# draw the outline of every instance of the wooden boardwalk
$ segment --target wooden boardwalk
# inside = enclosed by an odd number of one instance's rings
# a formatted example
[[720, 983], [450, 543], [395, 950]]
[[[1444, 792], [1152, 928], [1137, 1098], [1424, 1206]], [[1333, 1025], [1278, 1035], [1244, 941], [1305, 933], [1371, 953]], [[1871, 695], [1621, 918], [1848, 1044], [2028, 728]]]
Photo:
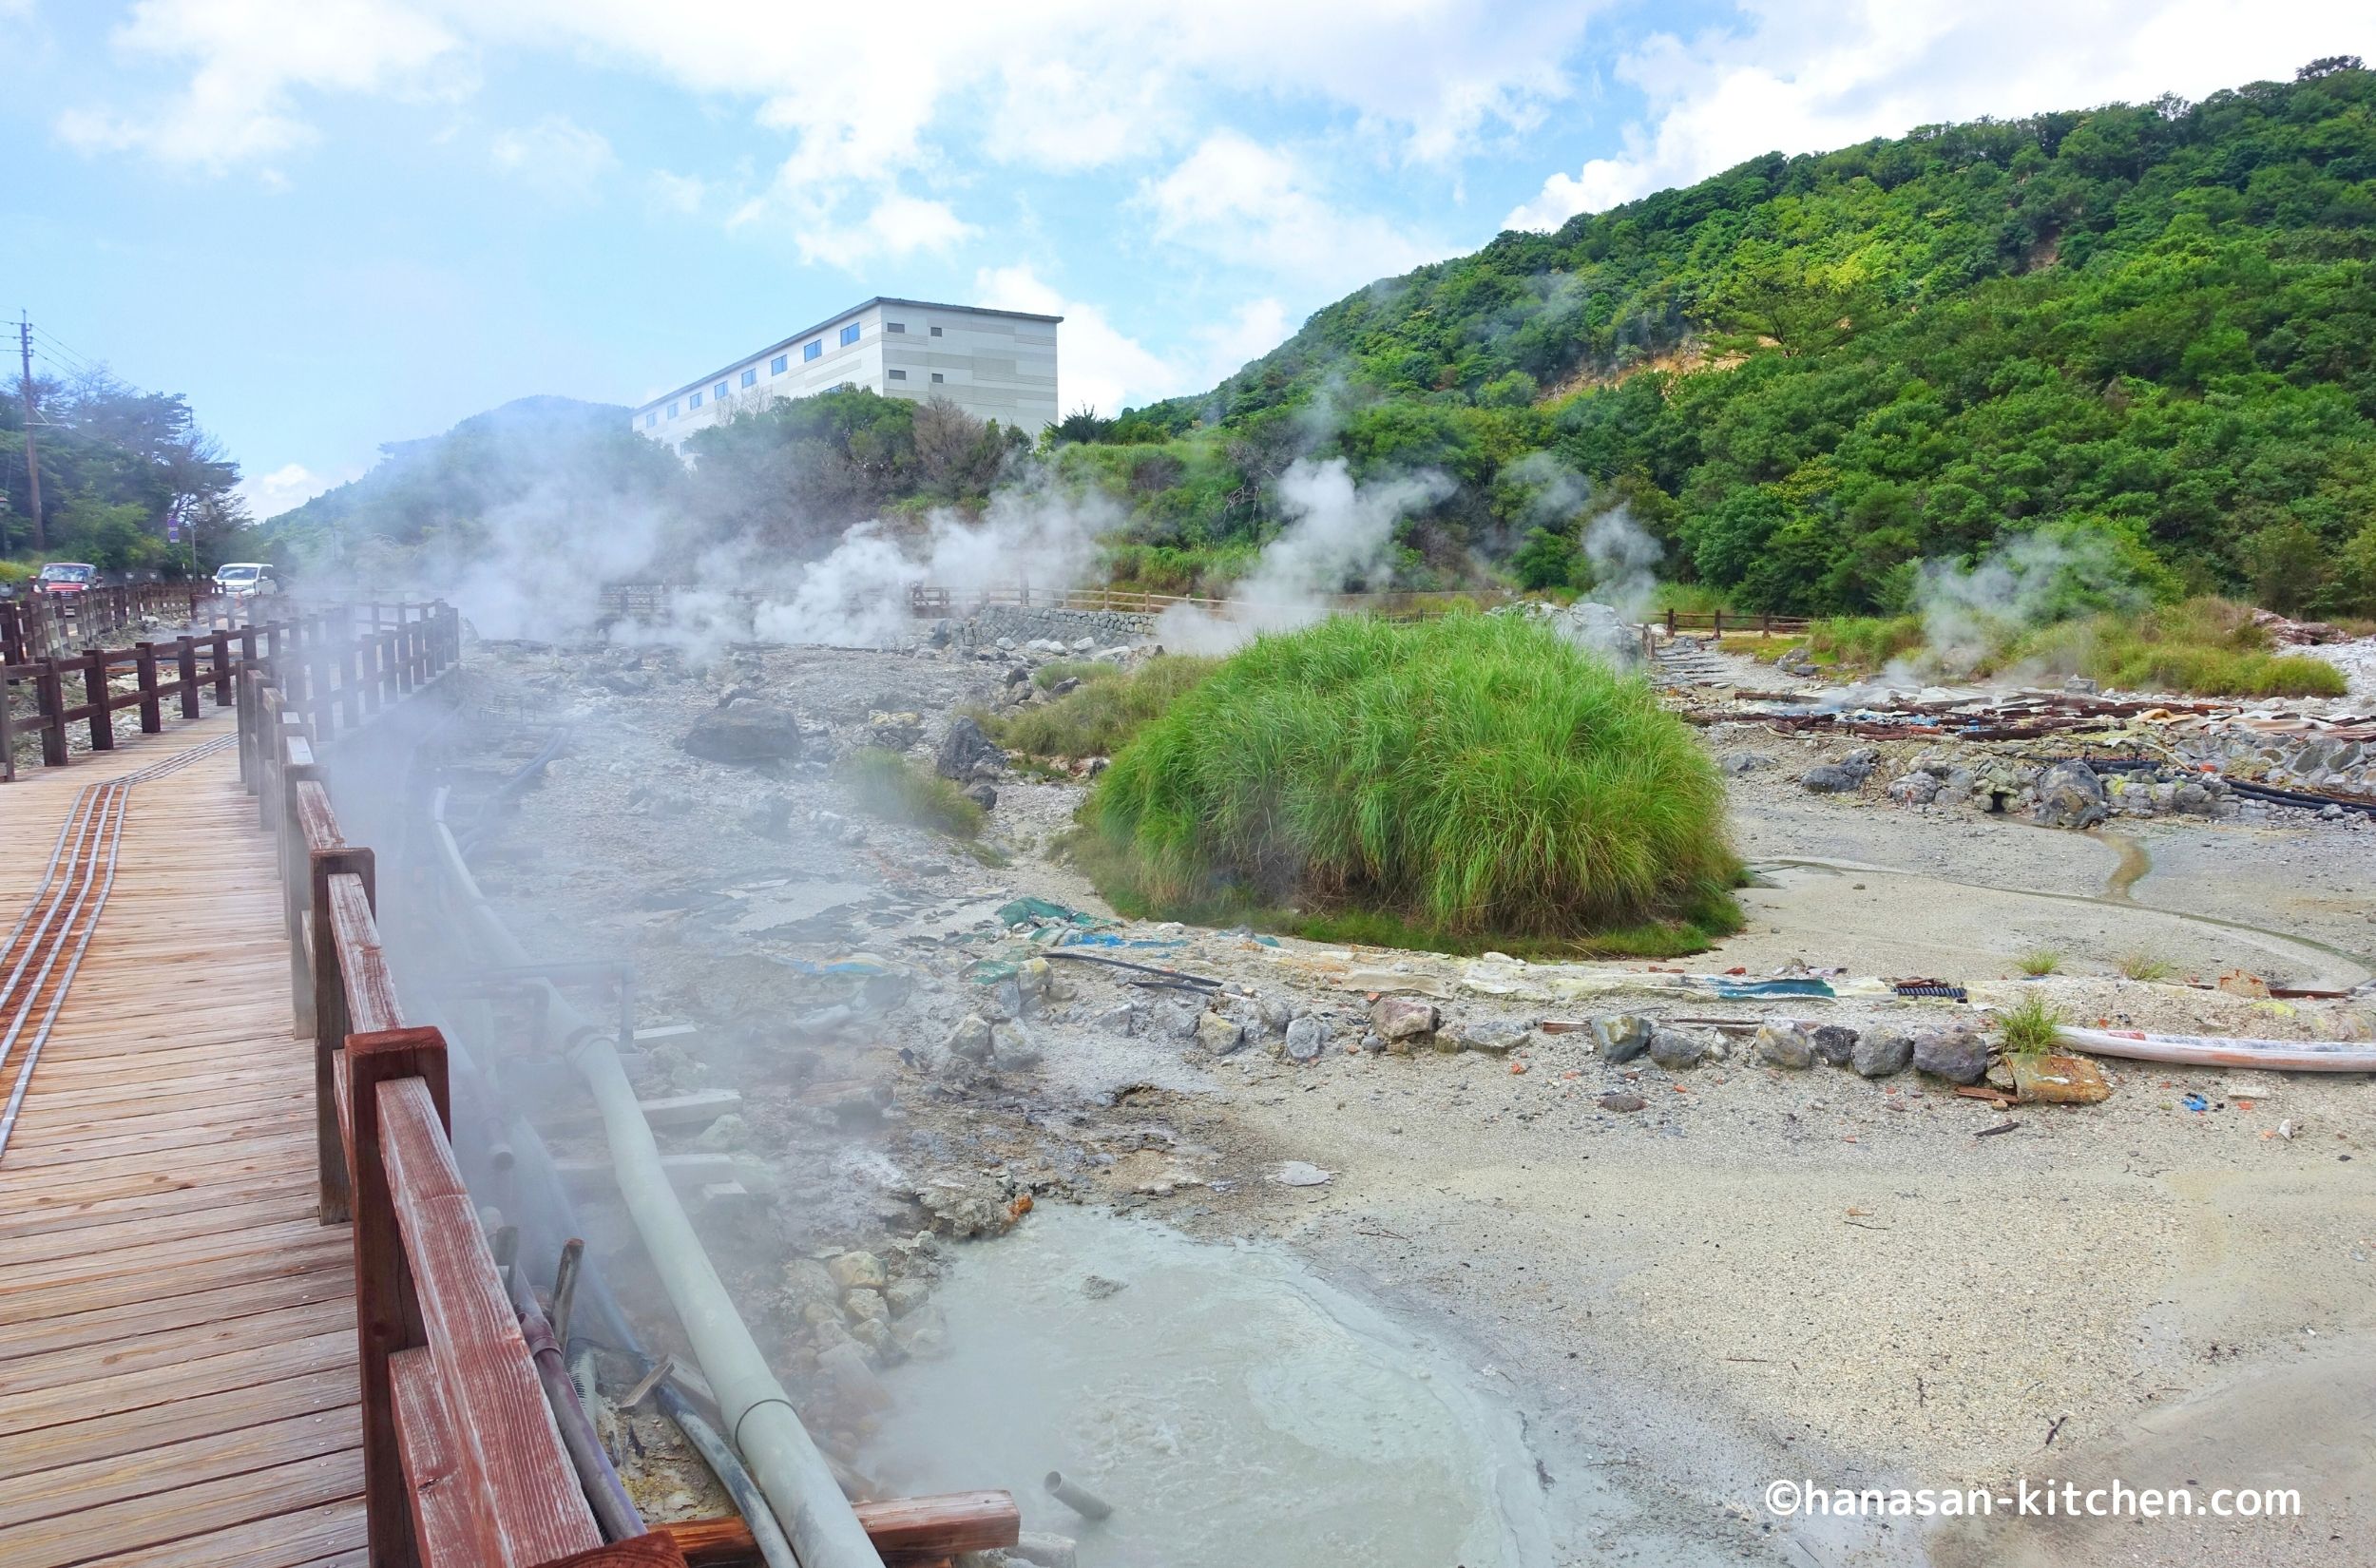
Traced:
[[[313, 1046], [293, 1037], [288, 954], [272, 848], [239, 780], [236, 751], [225, 747], [128, 789], [114, 875], [0, 1158], [0, 1564], [21, 1568], [93, 1563], [281, 1568], [365, 1561], [350, 1232], [317, 1223]], [[84, 786], [149, 769], [232, 730], [227, 711], [64, 769], [42, 770], [0, 790], [0, 933], [39, 889], [58, 832]], [[25, 1039], [0, 1061], [0, 1100], [15, 1085]]]

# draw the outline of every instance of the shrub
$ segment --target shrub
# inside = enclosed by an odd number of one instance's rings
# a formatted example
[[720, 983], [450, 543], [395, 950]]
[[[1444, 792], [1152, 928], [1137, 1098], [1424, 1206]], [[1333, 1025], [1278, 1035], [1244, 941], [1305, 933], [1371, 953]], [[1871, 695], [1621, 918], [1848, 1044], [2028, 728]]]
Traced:
[[1919, 617], [1907, 615], [1887, 618], [1863, 617], [1837, 617], [1815, 621], [1809, 625], [1808, 647], [1818, 662], [1833, 663], [1862, 670], [1877, 670], [1898, 657], [1925, 646], [1924, 624]]
[[983, 809], [952, 783], [899, 753], [880, 748], [862, 748], [846, 754], [835, 761], [833, 772], [855, 809], [881, 818], [971, 838], [979, 833], [986, 818]]
[[2002, 1050], [2011, 1055], [2035, 1056], [2049, 1053], [2057, 1042], [2057, 1030], [2061, 1022], [2060, 1014], [2039, 994], [2031, 993], [1999, 1019]]
[[1462, 614], [1408, 624], [1353, 616], [1255, 641], [1182, 696], [1118, 755], [1083, 808], [1081, 858], [1117, 906], [1189, 919], [1256, 919], [1321, 931], [1375, 930], [1410, 945], [1466, 947], [1527, 943], [1671, 952], [1690, 949], [1740, 922], [1728, 891], [1740, 870], [1725, 840], [1723, 784], [1684, 723], [1661, 710], [1650, 689], [1523, 618]]
[[1055, 701], [991, 720], [987, 726], [1001, 745], [1035, 756], [1076, 758], [1114, 755], [1142, 727], [1212, 672], [1216, 660], [1186, 656], [1158, 656], [1125, 676], [1115, 671], [1110, 679], [1084, 679], [1084, 684]]
[[2132, 952], [2121, 957], [2117, 965], [2121, 977], [2134, 981], [2157, 982], [2167, 980], [2175, 971], [2174, 966], [2167, 960], [2153, 954], [2142, 952]]
[[2042, 978], [2059, 972], [2062, 963], [2061, 955], [2054, 949], [2041, 947], [2029, 950], [2021, 955], [2016, 962], [2022, 972], [2031, 978]]
[[2005, 657], [2012, 662], [2036, 666], [2052, 675], [2080, 674], [2111, 686], [2219, 697], [2344, 696], [2348, 688], [2340, 669], [2319, 659], [2270, 652], [2265, 632], [2251, 621], [2250, 608], [2215, 597], [2200, 596], [2138, 616], [2100, 615], [2062, 622], [2024, 637]]

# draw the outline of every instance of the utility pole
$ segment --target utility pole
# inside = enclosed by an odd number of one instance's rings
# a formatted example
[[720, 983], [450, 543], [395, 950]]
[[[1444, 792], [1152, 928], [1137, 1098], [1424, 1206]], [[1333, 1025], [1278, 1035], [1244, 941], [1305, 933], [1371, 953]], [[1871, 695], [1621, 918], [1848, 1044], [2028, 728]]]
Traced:
[[32, 545], [37, 553], [47, 550], [34, 430], [34, 409], [30, 364], [31, 355], [29, 319], [22, 311], [20, 316], [21, 392], [29, 485]]

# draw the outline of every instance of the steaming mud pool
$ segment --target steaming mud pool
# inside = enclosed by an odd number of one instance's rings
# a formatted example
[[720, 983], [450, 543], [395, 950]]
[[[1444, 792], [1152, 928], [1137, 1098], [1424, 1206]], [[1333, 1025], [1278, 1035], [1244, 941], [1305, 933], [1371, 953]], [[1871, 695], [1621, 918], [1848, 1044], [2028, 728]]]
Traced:
[[[1490, 1399], [1447, 1354], [1320, 1280], [1275, 1246], [1204, 1244], [1153, 1224], [1049, 1204], [1005, 1239], [963, 1248], [937, 1298], [948, 1318], [950, 1355], [906, 1365], [887, 1375], [897, 1403], [869, 1465], [911, 1492], [1004, 1485], [1023, 1503], [1025, 1528], [1075, 1536], [1083, 1568], [1174, 1568], [1180, 1563], [1227, 1561], [1252, 1568], [1303, 1568], [1322, 1561], [1406, 1568], [1526, 1568], [1552, 1561], [1552, 1529], [1515, 1411]], [[1113, 1504], [1110, 1519], [1081, 1520], [1043, 1488], [1052, 1469]]]

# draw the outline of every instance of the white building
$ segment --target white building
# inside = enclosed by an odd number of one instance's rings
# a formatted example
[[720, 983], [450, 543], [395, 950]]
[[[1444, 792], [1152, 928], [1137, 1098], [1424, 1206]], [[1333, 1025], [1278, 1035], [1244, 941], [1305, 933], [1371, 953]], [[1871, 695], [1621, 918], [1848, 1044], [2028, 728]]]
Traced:
[[637, 431], [675, 446], [740, 407], [759, 407], [776, 398], [798, 398], [848, 385], [919, 401], [940, 395], [978, 418], [1019, 427], [1033, 436], [1057, 420], [1057, 316], [877, 296], [635, 409], [632, 419]]

